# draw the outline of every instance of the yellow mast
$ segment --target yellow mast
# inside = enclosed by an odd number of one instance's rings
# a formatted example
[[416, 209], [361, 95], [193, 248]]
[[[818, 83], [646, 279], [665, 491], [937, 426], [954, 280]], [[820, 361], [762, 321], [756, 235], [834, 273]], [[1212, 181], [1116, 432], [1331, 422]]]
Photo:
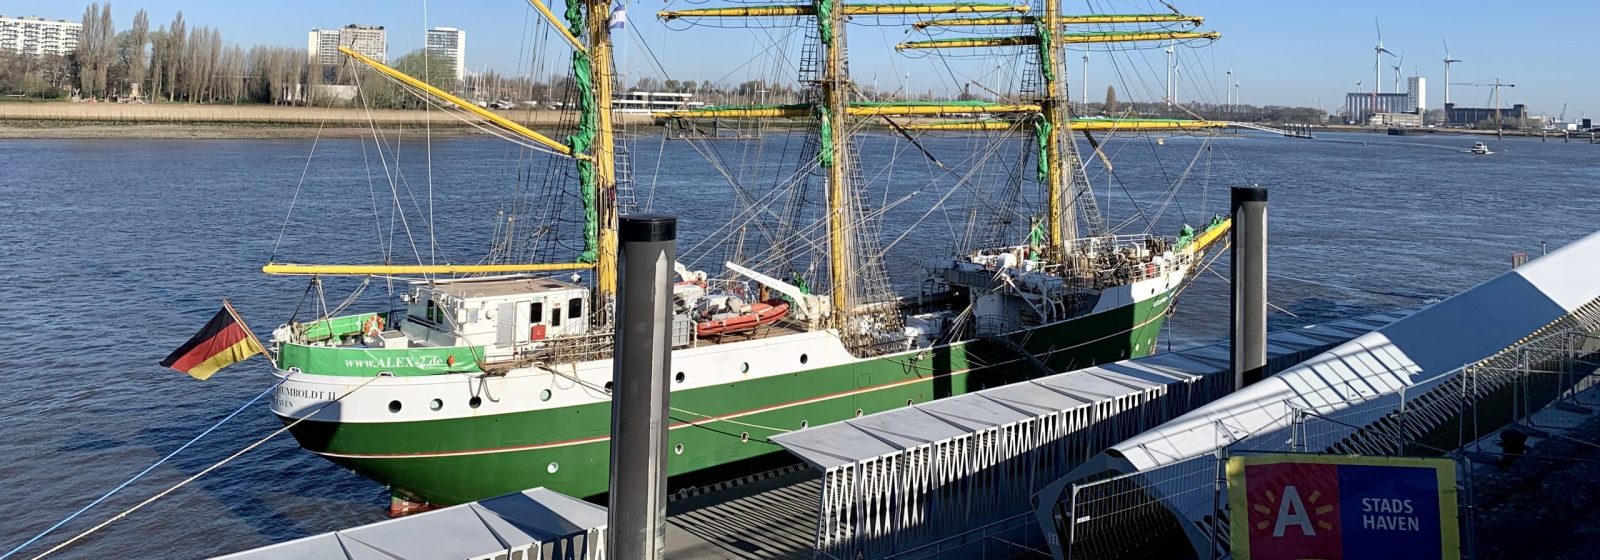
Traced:
[[[503, 128], [564, 155], [573, 155], [569, 147], [501, 116], [435, 87], [421, 80], [408, 75], [347, 47], [339, 46], [339, 51], [361, 63], [403, 83], [453, 104], [462, 109], [479, 116]], [[580, 160], [587, 156], [576, 155]]]
[[[1057, 22], [1061, 25], [1088, 24], [1120, 24], [1178, 22], [1189, 22], [1196, 26], [1203, 25], [1204, 17], [1176, 14], [1087, 14], [1083, 15], [1058, 15]], [[912, 28], [921, 29], [929, 27], [1008, 25], [1031, 25], [1037, 22], [1038, 18], [1034, 16], [1003, 16], [983, 18], [954, 18], [927, 20], [914, 23]]]
[[[953, 103], [949, 104], [927, 103], [901, 104], [853, 104], [847, 104], [845, 111], [849, 116], [861, 117], [935, 115], [954, 114], [1036, 113], [1041, 109], [1035, 104], [973, 104]], [[652, 112], [654, 118], [798, 118], [815, 114], [807, 104], [759, 107], [711, 107]]]
[[[830, 255], [829, 266], [833, 315], [836, 321], [844, 321], [850, 306], [848, 238], [845, 219], [847, 147], [848, 137], [845, 133], [846, 99], [847, 86], [843, 68], [844, 9], [840, 0], [816, 0], [818, 17], [825, 56], [820, 83], [820, 91], [825, 109], [823, 128], [824, 140], [822, 148], [831, 152], [824, 157], [829, 165], [827, 191]], [[824, 10], [824, 2], [832, 10]]]
[[1048, 194], [1047, 231], [1049, 246], [1052, 251], [1064, 252], [1066, 241], [1076, 238], [1077, 224], [1072, 200], [1063, 200], [1070, 182], [1070, 172], [1066, 169], [1067, 163], [1062, 156], [1061, 136], [1066, 123], [1065, 96], [1060, 84], [1060, 60], [1061, 48], [1055, 38], [1060, 35], [1060, 20], [1059, 0], [1045, 0], [1044, 26], [1039, 36], [1042, 63], [1048, 66], [1040, 69], [1045, 87], [1044, 97], [1040, 99], [1042, 121], [1049, 127], [1048, 134], [1044, 135], [1045, 151], [1048, 166], [1046, 173]]
[[478, 265], [389, 265], [385, 264], [369, 265], [328, 265], [272, 263], [263, 266], [262, 271], [267, 274], [278, 275], [365, 275], [398, 276], [433, 274], [501, 274], [535, 272], [546, 272], [587, 269], [595, 266], [587, 263], [545, 263]]
[[[1054, 43], [1073, 44], [1200, 39], [1209, 39], [1214, 40], [1220, 38], [1220, 33], [1213, 32], [1165, 31], [1139, 31], [1135, 32], [1081, 33], [1056, 34]], [[896, 50], [917, 49], [989, 47], [1029, 45], [1039, 44], [1038, 36], [1008, 36], [1004, 37], [985, 37], [929, 40], [904, 42], [897, 45]]]
[[617, 280], [617, 211], [614, 193], [616, 188], [615, 165], [615, 143], [611, 109], [613, 81], [612, 49], [610, 31], [610, 0], [585, 0], [587, 11], [588, 54], [593, 76], [593, 106], [598, 118], [598, 134], [592, 150], [596, 169], [596, 202], [598, 217], [598, 258], [595, 263], [596, 282], [601, 304], [597, 309], [606, 309], [615, 295]]
[[[984, 13], [1027, 12], [1029, 8], [1025, 5], [987, 4], [888, 4], [840, 5], [835, 7], [835, 12], [842, 12], [842, 16], [873, 15], [975, 14]], [[809, 16], [817, 14], [817, 5], [771, 5], [660, 11], [657, 16], [667, 20], [688, 17], [782, 17]]]
[[[1073, 131], [1104, 131], [1109, 132], [1132, 131], [1190, 130], [1228, 127], [1232, 125], [1225, 121], [1150, 119], [1092, 119], [1088, 120], [1071, 120], [1067, 128]], [[998, 120], [922, 123], [909, 123], [901, 126], [909, 130], [946, 131], [977, 130], [1008, 130], [1016, 127], [1018, 122]]]

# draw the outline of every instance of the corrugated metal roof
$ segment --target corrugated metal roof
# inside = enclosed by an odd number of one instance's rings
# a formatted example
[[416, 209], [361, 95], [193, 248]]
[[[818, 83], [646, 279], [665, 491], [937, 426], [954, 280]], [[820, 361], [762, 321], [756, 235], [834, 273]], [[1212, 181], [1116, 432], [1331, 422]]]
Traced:
[[[1142, 391], [1150, 387], [1175, 383], [1225, 372], [1229, 369], [1229, 343], [1222, 342], [1038, 378], [779, 435], [770, 438], [818, 469], [825, 470], [1034, 417], [1085, 406]], [[1381, 313], [1343, 321], [1272, 333], [1268, 338], [1268, 359], [1345, 341], [1405, 316], [1409, 311]]]
[[605, 527], [608, 518], [605, 508], [542, 488], [522, 492], [296, 540], [219, 557], [231, 560], [462, 560], [502, 552], [534, 543], [546, 543]]
[[1600, 297], [1600, 233], [1595, 233], [1514, 270], [1505, 272], [1461, 293], [1385, 325], [1379, 316], [1327, 326], [1331, 329], [1373, 327], [1378, 328], [1267, 379], [1226, 396], [1112, 447], [1138, 470], [1147, 470], [1216, 451], [1215, 426], [1224, 425], [1244, 436], [1265, 433], [1283, 427], [1290, 420], [1290, 406], [1330, 411], [1426, 381], [1488, 358]]

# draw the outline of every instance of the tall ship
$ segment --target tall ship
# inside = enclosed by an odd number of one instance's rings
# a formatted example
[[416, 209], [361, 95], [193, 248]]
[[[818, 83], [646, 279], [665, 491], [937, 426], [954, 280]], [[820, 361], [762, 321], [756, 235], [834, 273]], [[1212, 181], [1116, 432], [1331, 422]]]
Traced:
[[[754, 181], [778, 186], [758, 195], [734, 185], [732, 212], [741, 232], [737, 242], [712, 241], [701, 266], [678, 264], [674, 287], [669, 474], [678, 485], [771, 462], [785, 452], [767, 439], [773, 435], [1080, 367], [1152, 353], [1177, 294], [1224, 239], [1231, 223], [1221, 217], [1168, 234], [1117, 232], [1100, 213], [1084, 162], [1105, 157], [1093, 133], [1216, 128], [1224, 123], [1141, 119], [1123, 116], [1075, 121], [1066, 96], [1065, 44], [1214, 40], [1218, 34], [1196, 30], [1202, 19], [1184, 14], [1066, 15], [1053, 0], [1035, 6], [987, 3], [859, 4], [820, 0], [810, 4], [749, 5], [662, 12], [666, 20], [759, 19], [799, 25], [805, 34], [794, 103], [690, 107], [654, 113], [661, 122], [786, 120], [804, 140], [784, 169], [759, 160]], [[342, 304], [276, 328], [269, 345], [279, 379], [271, 405], [304, 449], [388, 486], [394, 511], [455, 504], [538, 486], [585, 498], [606, 493], [616, 290], [618, 216], [638, 209], [613, 111], [612, 1], [578, 0], [561, 17], [533, 1], [570, 47], [576, 114], [569, 136], [556, 141], [347, 49], [346, 54], [444, 108], [462, 111], [553, 163], [534, 181], [561, 186], [574, 202], [571, 211], [524, 211], [500, 226], [486, 256], [474, 264], [415, 263], [347, 264], [268, 263], [267, 274], [310, 276], [309, 292], [335, 277], [389, 280], [395, 304], [361, 311]], [[967, 134], [1008, 161], [1004, 178], [976, 195], [966, 233], [912, 266], [887, 264], [886, 248], [908, 231], [884, 232], [885, 203], [870, 191], [861, 145], [886, 138], [930, 152], [917, 139], [924, 134]], [[845, 35], [850, 22], [908, 22], [916, 29], [1023, 32], [908, 41], [901, 50], [1012, 49], [1028, 62], [1015, 92], [993, 101], [908, 101], [868, 99], [847, 72]]]

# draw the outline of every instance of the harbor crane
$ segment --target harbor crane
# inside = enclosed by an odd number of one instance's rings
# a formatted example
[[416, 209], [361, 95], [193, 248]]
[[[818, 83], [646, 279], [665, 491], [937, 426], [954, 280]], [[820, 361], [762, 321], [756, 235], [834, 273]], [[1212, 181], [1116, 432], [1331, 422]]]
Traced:
[[1487, 80], [1477, 82], [1455, 83], [1446, 83], [1450, 85], [1477, 87], [1492, 87], [1492, 101], [1495, 111], [1495, 123], [1497, 131], [1503, 129], [1501, 109], [1500, 92], [1501, 88], [1506, 87], [1516, 87], [1516, 84], [1501, 83], [1500, 78], [1496, 78], [1491, 81]]

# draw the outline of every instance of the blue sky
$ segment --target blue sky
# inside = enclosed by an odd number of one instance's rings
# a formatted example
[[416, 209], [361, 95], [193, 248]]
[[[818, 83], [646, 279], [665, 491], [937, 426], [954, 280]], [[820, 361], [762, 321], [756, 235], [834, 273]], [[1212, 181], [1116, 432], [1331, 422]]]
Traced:
[[[1208, 17], [1207, 27], [1221, 32], [1224, 39], [1207, 48], [1179, 48], [1184, 72], [1183, 100], [1221, 101], [1228, 68], [1235, 70], [1242, 102], [1339, 107], [1345, 92], [1372, 89], [1374, 36], [1373, 15], [1382, 21], [1385, 47], [1405, 55], [1405, 74], [1427, 77], [1429, 106], [1442, 105], [1442, 36], [1450, 39], [1451, 55], [1465, 61], [1452, 67], [1452, 82], [1473, 82], [1500, 77], [1518, 87], [1501, 91], [1506, 104], [1527, 102], [1536, 113], [1558, 114], [1566, 102], [1569, 121], [1592, 107], [1600, 118], [1600, 107], [1581, 93], [1598, 89], [1600, 77], [1577, 37], [1600, 21], [1600, 2], [1574, 1], [1524, 4], [1470, 0], [1446, 1], [1351, 0], [1308, 2], [1269, 0], [1173, 0], [1184, 12]], [[190, 26], [219, 27], [226, 42], [304, 46], [306, 30], [358, 22], [388, 27], [391, 57], [419, 47], [426, 26], [451, 26], [468, 30], [468, 69], [548, 73], [564, 67], [564, 54], [522, 0], [280, 0], [268, 1], [122, 0], [111, 3], [119, 30], [127, 27], [136, 9], [147, 9], [155, 26], [182, 9]], [[792, 28], [682, 30], [683, 24], [664, 25], [652, 15], [664, 7], [679, 9], [714, 5], [721, 0], [628, 0], [630, 31], [620, 44], [623, 72], [636, 76], [662, 73], [651, 60], [651, 51], [671, 78], [738, 82], [759, 76], [793, 76], [792, 68], [773, 68], [772, 57], [754, 57], [758, 50], [786, 51], [786, 59], [797, 59], [794, 40], [774, 42], [773, 37], [791, 36]], [[968, 82], [1003, 84], [1016, 66], [1002, 59], [916, 58], [894, 53], [892, 46], [908, 36], [904, 26], [875, 24], [851, 26], [852, 73], [860, 83], [892, 89], [905, 82], [913, 91], [951, 91]], [[1089, 98], [1102, 99], [1107, 85], [1116, 85], [1121, 100], [1159, 98], [1163, 89], [1162, 55], [1159, 50], [1090, 52]], [[0, 0], [0, 14], [78, 19], [88, 2], [82, 0]], [[1067, 12], [1147, 12], [1164, 10], [1153, 0], [1062, 0]], [[1456, 86], [1451, 91], [1456, 104], [1487, 106], [1491, 88]], [[1081, 53], [1071, 53], [1068, 68], [1072, 96], [1081, 96]], [[1383, 89], [1391, 92], [1395, 59], [1385, 58]]]

